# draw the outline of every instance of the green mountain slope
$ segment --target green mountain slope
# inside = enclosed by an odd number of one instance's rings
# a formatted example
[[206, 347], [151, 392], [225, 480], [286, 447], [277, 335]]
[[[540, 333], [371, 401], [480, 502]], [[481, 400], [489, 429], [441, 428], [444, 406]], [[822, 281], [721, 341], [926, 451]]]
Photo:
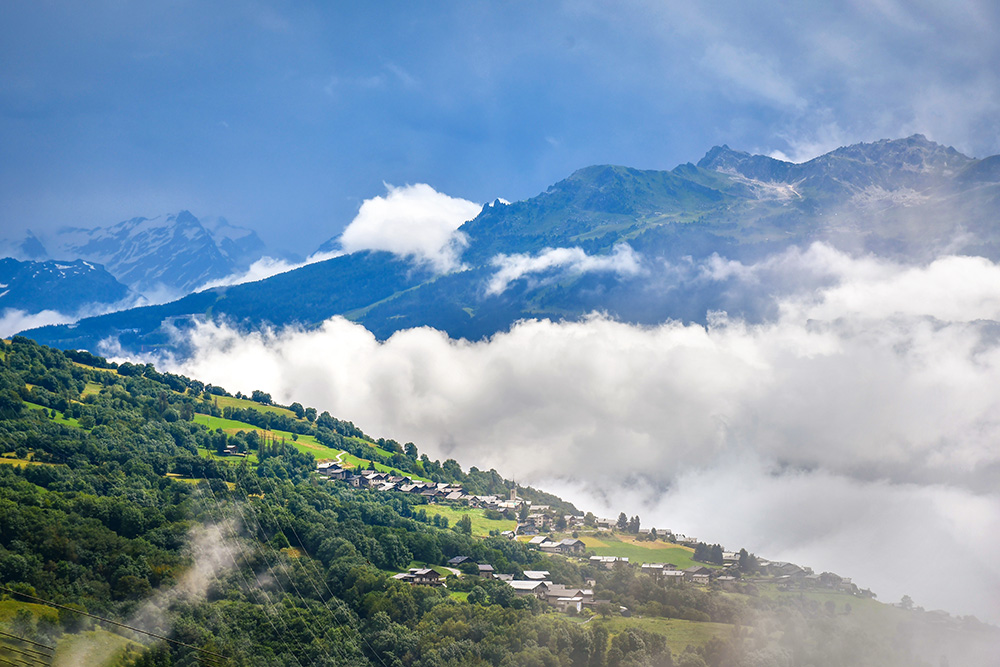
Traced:
[[[872, 253], [906, 261], [927, 261], [942, 252], [976, 254], [1000, 260], [1000, 231], [994, 214], [1000, 205], [1000, 178], [995, 158], [976, 160], [917, 136], [842, 148], [800, 165], [717, 147], [696, 164], [683, 164], [670, 171], [644, 171], [615, 165], [583, 168], [536, 197], [508, 205], [494, 203], [458, 230], [468, 241], [460, 269], [441, 277], [410, 261], [379, 252], [362, 252], [316, 264], [250, 284], [210, 290], [169, 304], [25, 332], [32, 338], [58, 347], [96, 349], [104, 339], [118, 340], [126, 350], [167, 348], [183, 355], [183, 338], [171, 335], [201, 318], [222, 318], [247, 329], [293, 324], [310, 327], [338, 314], [360, 322], [382, 339], [408, 326], [433, 326], [455, 337], [480, 338], [505, 329], [518, 320], [531, 317], [576, 318], [598, 309], [629, 322], [651, 324], [670, 318], [702, 322], [709, 310], [725, 310], [751, 318], [764, 316], [747, 310], [747, 298], [734, 298], [728, 283], [707, 284], [673, 269], [694, 266], [715, 254], [748, 263], [795, 246], [821, 241], [850, 252]], [[634, 253], [635, 271], [583, 271], [562, 265], [515, 276], [502, 290], [490, 289], [490, 280], [505, 262], [530, 260], [553, 248], [606, 259], [625, 244]]]
[[[747, 665], [988, 665], [996, 654], [999, 629], [970, 620], [883, 605], [851, 589], [829, 587], [833, 574], [791, 585], [741, 566], [732, 572], [743, 580], [705, 584], [663, 581], [631, 564], [608, 569], [583, 557], [544, 554], [517, 540], [485, 535], [482, 528], [463, 527], [465, 514], [476, 512], [476, 527], [501, 522], [457, 504], [437, 510], [420, 495], [360, 488], [317, 478], [310, 442], [350, 450], [433, 479], [459, 483], [475, 493], [504, 493], [510, 484], [496, 474], [418, 458], [415, 446], [368, 438], [351, 424], [322, 413], [312, 422], [303, 406], [275, 407], [263, 391], [251, 402], [185, 377], [159, 373], [151, 366], [114, 366], [88, 354], [66, 354], [17, 337], [0, 348], [0, 659], [16, 661], [31, 647], [42, 657], [91, 656], [89, 664], [146, 665], [403, 665], [417, 667], [475, 665]], [[444, 572], [447, 559], [461, 555], [519, 578], [525, 570], [545, 570], [555, 584], [591, 588], [598, 605], [564, 613], [532, 596], [516, 596], [508, 584], [472, 575], [448, 576], [447, 588], [405, 584], [391, 575], [408, 567], [427, 565]], [[673, 554], [683, 547], [579, 528], [601, 554]], [[573, 514], [577, 510], [542, 492], [521, 488], [518, 493]], [[229, 443], [248, 455], [219, 456]]]

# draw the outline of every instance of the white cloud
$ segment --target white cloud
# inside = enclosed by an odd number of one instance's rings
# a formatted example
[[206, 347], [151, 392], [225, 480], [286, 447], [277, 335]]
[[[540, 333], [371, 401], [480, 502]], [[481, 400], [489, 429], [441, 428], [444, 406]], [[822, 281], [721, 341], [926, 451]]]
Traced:
[[768, 294], [775, 276], [794, 275], [793, 266], [817, 266], [801, 283], [801, 292], [780, 299], [774, 320], [755, 325], [716, 314], [707, 327], [670, 322], [643, 328], [595, 316], [579, 322], [526, 321], [479, 343], [453, 339], [429, 328], [400, 331], [382, 343], [361, 326], [336, 317], [314, 331], [291, 329], [243, 335], [223, 325], [204, 324], [191, 333], [194, 357], [173, 369], [237, 391], [265, 387], [281, 402], [299, 400], [352, 420], [374, 435], [414, 441], [433, 457], [454, 457], [466, 466], [493, 467], [523, 482], [549, 482], [556, 478], [578, 498], [606, 499], [610, 507], [641, 514], [649, 524], [697, 533], [699, 537], [851, 576], [890, 600], [908, 593], [921, 604], [1000, 620], [1000, 605], [983, 584], [1000, 579], [995, 559], [977, 559], [974, 567], [952, 569], [947, 587], [898, 562], [900, 554], [919, 547], [924, 562], [948, 562], [958, 542], [976, 554], [997, 553], [1000, 441], [1000, 352], [997, 265], [978, 258], [948, 257], [917, 267], [848, 256], [821, 245], [746, 266], [719, 261], [701, 268], [707, 278], [738, 280]]
[[533, 256], [528, 254], [498, 255], [490, 261], [493, 266], [498, 267], [498, 271], [491, 277], [487, 286], [487, 293], [495, 295], [504, 292], [511, 282], [528, 275], [557, 271], [564, 273], [606, 272], [626, 276], [634, 276], [642, 272], [641, 257], [628, 245], [623, 243], [615, 246], [611, 255], [589, 255], [579, 247], [567, 248], [548, 248]]
[[212, 288], [235, 285], [258, 281], [315, 263], [328, 260], [343, 255], [339, 250], [330, 252], [319, 252], [310, 256], [303, 262], [292, 262], [267, 256], [261, 258], [254, 262], [246, 271], [236, 273], [226, 277], [210, 281], [192, 291], [197, 292]]
[[412, 259], [442, 273], [460, 268], [460, 253], [467, 243], [465, 236], [457, 231], [462, 224], [478, 215], [482, 208], [479, 204], [440, 193], [424, 183], [399, 187], [387, 185], [387, 196], [377, 196], [364, 201], [357, 215], [344, 231], [340, 239], [341, 246], [346, 254], [362, 250], [381, 250]]
[[7, 308], [0, 315], [0, 338], [5, 338], [24, 330], [56, 324], [66, 324], [76, 321], [77, 317], [51, 310], [44, 310], [37, 313], [29, 313], [23, 310]]

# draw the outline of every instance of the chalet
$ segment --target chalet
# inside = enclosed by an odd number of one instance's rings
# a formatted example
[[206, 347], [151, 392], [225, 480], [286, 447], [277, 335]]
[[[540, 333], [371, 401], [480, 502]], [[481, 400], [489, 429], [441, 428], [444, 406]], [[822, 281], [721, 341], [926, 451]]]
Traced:
[[515, 539], [516, 535], [514, 531], [506, 530], [500, 533], [501, 536], [511, 540]]
[[591, 564], [598, 565], [602, 565], [608, 569], [612, 569], [616, 563], [620, 562], [627, 565], [629, 562], [629, 557], [605, 556], [593, 556], [589, 559]]
[[322, 476], [327, 476], [334, 470], [343, 470], [336, 462], [332, 461], [325, 461], [317, 464], [317, 472]]
[[548, 584], [543, 581], [528, 580], [528, 581], [515, 580], [507, 582], [514, 590], [515, 594], [520, 595], [533, 595], [541, 599], [545, 599], [548, 589]]
[[445, 496], [445, 500], [452, 501], [457, 501], [461, 500], [462, 496], [463, 495], [461, 491], [452, 491]]
[[520, 535], [537, 535], [538, 531], [537, 527], [532, 524], [523, 523], [525, 524], [518, 524], [516, 532]]
[[545, 596], [545, 600], [551, 605], [562, 611], [567, 611], [570, 607], [574, 608], [579, 612], [584, 604], [591, 602], [593, 599], [593, 590], [568, 587], [556, 584], [549, 584]]
[[478, 572], [479, 576], [485, 578], [490, 579], [494, 578], [494, 567], [490, 564], [478, 564]]
[[710, 577], [712, 570], [709, 568], [702, 566], [692, 566], [684, 570], [685, 578], [694, 583], [703, 585], [709, 583]]
[[767, 568], [770, 574], [781, 577], [798, 578], [806, 576], [809, 572], [805, 569], [793, 563], [785, 562], [771, 562]]
[[466, 562], [470, 562], [471, 558], [463, 555], [459, 555], [452, 558], [447, 561], [447, 564], [452, 567], [456, 567]]
[[738, 552], [723, 552], [722, 556], [724, 564], [735, 564], [739, 562], [740, 556]]
[[549, 542], [549, 537], [540, 535], [533, 538], [527, 542], [530, 545], [540, 546], [541, 544]]
[[562, 540], [558, 543], [560, 551], [565, 554], [582, 554], [586, 549], [586, 545], [582, 540], [574, 538], [568, 538]]
[[676, 565], [669, 563], [645, 563], [640, 566], [643, 573], [649, 574], [659, 579], [677, 578], [678, 577], [683, 578], [685, 572], [677, 570]]
[[394, 579], [415, 585], [419, 585], [440, 586], [444, 584], [439, 573], [431, 568], [412, 568], [406, 573], [401, 573], [393, 576]]
[[613, 519], [605, 518], [597, 518], [595, 522], [598, 528], [609, 530], [615, 528], [617, 525], [617, 520]]

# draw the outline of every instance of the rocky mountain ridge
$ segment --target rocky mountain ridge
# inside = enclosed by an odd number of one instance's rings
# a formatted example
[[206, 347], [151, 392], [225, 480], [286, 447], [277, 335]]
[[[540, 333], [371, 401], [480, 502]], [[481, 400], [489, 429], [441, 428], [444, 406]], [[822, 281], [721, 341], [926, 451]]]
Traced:
[[708, 281], [694, 267], [714, 256], [747, 262], [820, 241], [850, 253], [867, 253], [907, 261], [925, 261], [942, 253], [979, 255], [1000, 260], [1000, 231], [994, 217], [1000, 206], [1000, 172], [996, 157], [977, 160], [918, 136], [845, 147], [799, 165], [717, 146], [696, 164], [685, 163], [668, 172], [602, 165], [583, 168], [529, 200], [487, 207], [458, 230], [468, 239], [460, 270], [442, 275], [386, 252], [355, 252], [251, 284], [212, 289], [169, 304], [82, 321], [75, 327], [37, 329], [26, 334], [52, 346], [94, 348], [101, 339], [118, 338], [125, 346], [166, 347], [177, 353], [173, 332], [210, 313], [250, 330], [269, 325], [314, 326], [337, 314], [363, 324], [382, 339], [401, 329], [428, 325], [458, 337], [474, 339], [490, 335], [523, 318], [573, 319], [597, 310], [625, 321], [651, 324], [670, 319], [702, 322], [710, 310], [722, 310], [753, 320], [768, 316], [727, 279]]

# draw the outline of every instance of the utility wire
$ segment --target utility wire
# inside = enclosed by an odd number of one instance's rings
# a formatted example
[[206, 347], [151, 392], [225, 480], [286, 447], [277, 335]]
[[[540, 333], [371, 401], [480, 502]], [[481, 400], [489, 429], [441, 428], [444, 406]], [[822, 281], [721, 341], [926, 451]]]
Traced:
[[0, 636], [6, 636], [28, 644], [40, 647], [46, 649], [51, 652], [56, 648], [37, 642], [9, 633], [0, 630]]
[[169, 643], [195, 651], [199, 653], [211, 656], [215, 659], [224, 661], [228, 659], [226, 656], [203, 649], [148, 631], [87, 612], [76, 609], [34, 596], [19, 592], [1, 585], [0, 590], [60, 609], [64, 609], [74, 613], [96, 619], [100, 621], [121, 627], [165, 641]]
[[[339, 610], [347, 617], [348, 621], [353, 624], [353, 620], [348, 612], [343, 611], [344, 603], [335, 596], [326, 581], [325, 577], [319, 576], [327, 590], [331, 599], [335, 601]], [[378, 653], [358, 626], [354, 629], [360, 636], [371, 653], [379, 662], [383, 667], [387, 667], [379, 652]], [[299, 536], [295, 530], [293, 522], [289, 522], [289, 526], [297, 542], [307, 557], [307, 560], [312, 561], [312, 558], [308, 552], [303, 541]], [[275, 484], [269, 477], [263, 477], [268, 483], [272, 490], [272, 497], [278, 498]], [[264, 494], [263, 488], [260, 484], [260, 475], [256, 476], [258, 488]], [[317, 570], [319, 566], [315, 566]]]
[[[273, 546], [266, 543], [261, 539], [257, 539], [261, 547], [262, 558], [270, 547], [275, 563], [282, 569], [286, 578], [297, 596], [302, 603], [302, 607], [298, 608], [300, 619], [309, 607], [306, 597], [302, 595], [288, 566], [284, 559]], [[247, 502], [246, 504], [256, 525], [256, 530], [249, 526], [242, 504], [237, 497], [232, 503], [235, 510], [239, 512], [244, 526], [248, 526], [251, 531], [264, 535], [263, 528], [251, 504]], [[319, 635], [311, 629], [312, 624], [303, 618], [305, 630], [311, 635], [316, 644], [317, 648], [325, 653], [327, 658], [332, 658]], [[339, 659], [346, 660], [348, 656], [335, 644], [330, 644]], [[266, 556], [264, 561], [277, 581], [279, 581], [272, 567], [267, 563]], [[309, 582], [313, 584], [313, 588], [318, 590], [313, 581]], [[318, 600], [322, 603], [322, 597]]]

